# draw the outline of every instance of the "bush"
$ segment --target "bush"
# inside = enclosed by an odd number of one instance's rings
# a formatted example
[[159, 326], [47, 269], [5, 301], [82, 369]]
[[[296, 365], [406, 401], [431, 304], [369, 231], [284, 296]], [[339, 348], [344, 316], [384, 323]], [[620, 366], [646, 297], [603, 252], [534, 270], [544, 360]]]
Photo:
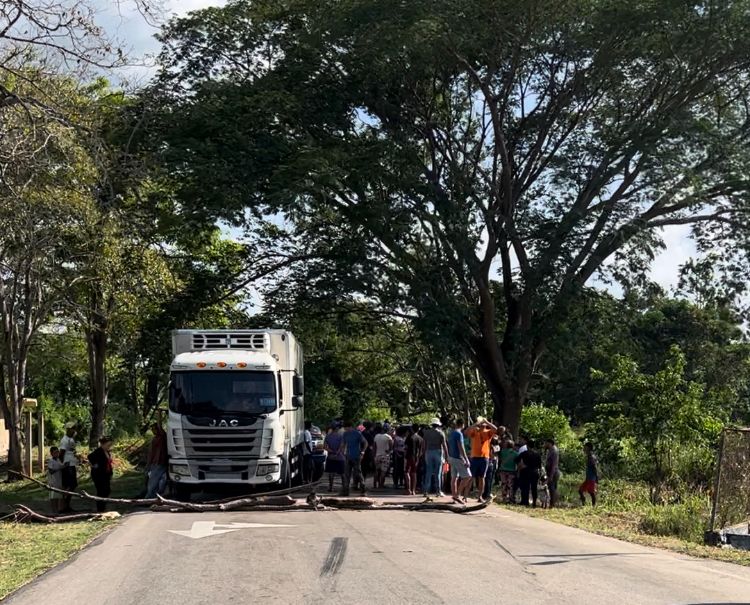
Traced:
[[686, 540], [701, 544], [703, 543], [703, 537], [709, 512], [709, 502], [706, 496], [690, 496], [682, 503], [663, 505], [652, 505], [647, 508], [640, 522], [640, 529], [645, 533], [661, 536], [674, 536]]
[[562, 472], [566, 474], [573, 474], [582, 472], [585, 462], [581, 444], [564, 413], [556, 407], [548, 407], [537, 403], [526, 406], [522, 411], [521, 422], [521, 432], [527, 435], [541, 445], [546, 438], [554, 438], [560, 451], [560, 467]]

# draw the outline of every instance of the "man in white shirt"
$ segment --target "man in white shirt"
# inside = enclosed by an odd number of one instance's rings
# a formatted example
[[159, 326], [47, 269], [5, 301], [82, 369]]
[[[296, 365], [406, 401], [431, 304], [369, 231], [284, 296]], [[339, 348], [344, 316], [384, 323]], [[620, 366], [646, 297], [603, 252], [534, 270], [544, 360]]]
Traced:
[[[66, 432], [65, 436], [61, 439], [59, 446], [59, 458], [63, 464], [63, 468], [61, 472], [62, 478], [62, 488], [68, 491], [75, 491], [78, 485], [77, 474], [78, 458], [76, 454], [76, 449], [77, 445], [75, 438], [77, 430], [75, 422], [68, 422], [65, 426]], [[71, 512], [71, 496], [64, 496], [63, 510], [59, 512]]]
[[375, 445], [375, 465], [376, 469], [374, 481], [374, 487], [385, 487], [385, 479], [390, 467], [391, 457], [391, 453], [393, 449], [393, 440], [385, 431], [382, 425], [378, 424], [375, 428], [374, 447]]

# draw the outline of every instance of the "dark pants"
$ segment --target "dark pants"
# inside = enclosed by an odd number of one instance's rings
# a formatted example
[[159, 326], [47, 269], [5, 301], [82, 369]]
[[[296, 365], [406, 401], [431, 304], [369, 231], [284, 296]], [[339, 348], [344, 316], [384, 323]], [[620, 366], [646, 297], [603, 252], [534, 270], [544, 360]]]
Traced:
[[394, 454], [393, 469], [393, 476], [394, 488], [403, 487], [405, 484], [405, 459], [403, 454]]
[[303, 469], [302, 467], [303, 475], [303, 479], [305, 483], [309, 483], [312, 481], [313, 469], [314, 469], [313, 458], [311, 454], [305, 454], [303, 457]]
[[345, 464], [344, 483], [343, 494], [348, 495], [349, 494], [351, 479], [353, 478], [356, 485], [360, 484], [364, 493], [364, 477], [362, 471], [361, 462], [360, 458], [352, 459], [347, 458]]
[[[111, 477], [92, 477], [96, 490], [96, 495], [105, 498], [109, 497], [111, 493]], [[96, 506], [97, 512], [105, 512], [107, 503], [105, 502], [97, 501]]]
[[536, 470], [522, 469], [519, 474], [519, 480], [521, 492], [521, 504], [525, 506], [529, 506], [529, 492], [531, 492], [533, 506], [536, 506], [538, 495], [538, 490], [539, 472]]

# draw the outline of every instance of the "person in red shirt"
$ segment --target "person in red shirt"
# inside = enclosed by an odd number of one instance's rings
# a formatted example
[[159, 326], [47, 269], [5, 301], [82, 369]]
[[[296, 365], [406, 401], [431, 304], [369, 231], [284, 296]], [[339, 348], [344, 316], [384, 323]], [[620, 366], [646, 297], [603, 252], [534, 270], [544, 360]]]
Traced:
[[478, 497], [477, 500], [482, 503], [485, 484], [485, 479], [489, 465], [492, 437], [498, 433], [497, 427], [485, 419], [480, 417], [475, 424], [468, 428], [464, 433], [471, 439], [471, 475], [475, 478]]

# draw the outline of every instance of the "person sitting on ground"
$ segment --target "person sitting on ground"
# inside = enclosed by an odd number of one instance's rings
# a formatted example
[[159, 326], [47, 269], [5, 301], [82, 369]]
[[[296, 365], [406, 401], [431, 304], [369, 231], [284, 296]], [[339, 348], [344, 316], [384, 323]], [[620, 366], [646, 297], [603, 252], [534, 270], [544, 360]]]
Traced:
[[343, 496], [348, 496], [350, 492], [350, 487], [352, 476], [356, 485], [361, 486], [361, 495], [366, 496], [365, 481], [362, 472], [362, 460], [369, 447], [367, 441], [361, 432], [355, 428], [351, 420], [344, 422], [344, 431], [343, 435], [345, 463], [344, 485], [341, 494]]
[[[49, 451], [50, 455], [46, 462], [47, 476], [47, 482], [50, 487], [62, 489], [62, 471], [64, 467], [63, 463], [59, 460], [59, 448], [52, 446]], [[63, 508], [63, 494], [50, 490], [49, 494], [51, 513], [56, 514], [61, 512]]]
[[326, 459], [325, 470], [328, 474], [329, 480], [329, 491], [333, 492], [334, 488], [334, 480], [337, 475], [339, 477], [343, 490], [344, 484], [344, 475], [345, 467], [343, 434], [341, 430], [334, 426], [326, 436], [324, 442], [324, 448], [328, 455]]
[[[113, 462], [111, 452], [113, 441], [110, 437], [103, 436], [99, 441], [99, 447], [92, 451], [88, 457], [91, 469], [91, 477], [96, 489], [96, 496], [104, 498], [108, 498], [111, 492], [111, 481], [113, 473]], [[104, 512], [106, 509], [106, 502], [102, 501], [96, 501], [97, 512]]]
[[154, 422], [151, 427], [154, 436], [150, 443], [147, 461], [147, 468], [148, 478], [147, 491], [145, 497], [148, 499], [156, 498], [156, 494], [162, 494], [166, 487], [168, 460], [167, 434], [158, 422]]
[[585, 493], [590, 494], [592, 506], [596, 506], [598, 481], [599, 477], [598, 462], [597, 458], [594, 453], [592, 444], [587, 442], [584, 446], [584, 453], [586, 457], [586, 464], [585, 479], [579, 489], [579, 494], [582, 505], [586, 504]]
[[373, 484], [374, 488], [384, 488], [386, 477], [390, 467], [391, 461], [391, 453], [393, 449], [393, 440], [387, 433], [383, 425], [376, 424], [374, 428], [375, 466], [375, 472]]
[[476, 423], [470, 427], [465, 431], [471, 440], [471, 474], [476, 483], [477, 495], [477, 501], [482, 502], [484, 498], [485, 484], [485, 478], [488, 471], [492, 437], [497, 433], [497, 427], [480, 416]]
[[463, 431], [466, 423], [461, 419], [457, 419], [454, 424], [454, 429], [450, 434], [448, 438], [448, 459], [451, 469], [451, 491], [453, 500], [459, 503], [466, 503], [471, 488], [472, 478], [470, 470], [470, 462], [465, 449]]
[[[78, 487], [77, 469], [79, 462], [76, 452], [77, 444], [75, 438], [77, 432], [76, 423], [72, 421], [65, 424], [65, 435], [61, 440], [59, 446], [59, 457], [64, 466], [61, 473], [62, 488], [67, 491], [74, 492]], [[74, 512], [71, 507], [71, 495], [64, 495], [62, 509], [60, 512], [67, 513]]]

